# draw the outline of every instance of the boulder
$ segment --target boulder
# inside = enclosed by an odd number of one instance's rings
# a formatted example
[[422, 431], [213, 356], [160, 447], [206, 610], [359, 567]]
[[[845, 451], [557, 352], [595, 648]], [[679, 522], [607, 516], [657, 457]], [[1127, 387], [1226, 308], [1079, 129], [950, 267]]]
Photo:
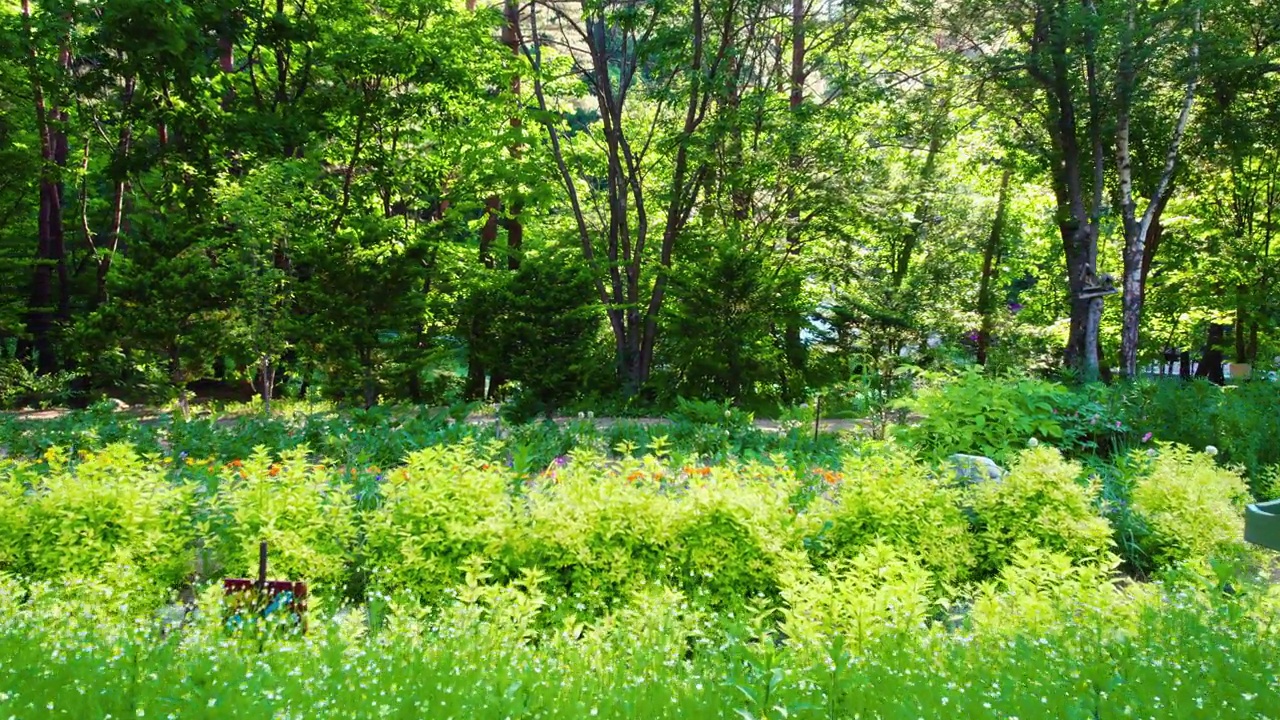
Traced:
[[975, 484], [988, 481], [999, 481], [1007, 472], [989, 458], [984, 456], [961, 454], [954, 454], [947, 459], [952, 466], [957, 481], [966, 484]]

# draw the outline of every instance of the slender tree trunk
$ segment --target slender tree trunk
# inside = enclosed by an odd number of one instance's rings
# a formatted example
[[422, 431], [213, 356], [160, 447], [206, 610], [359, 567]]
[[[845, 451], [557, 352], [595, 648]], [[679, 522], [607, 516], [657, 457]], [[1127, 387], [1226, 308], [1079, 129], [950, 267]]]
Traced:
[[[523, 240], [523, 227], [519, 216], [523, 204], [517, 196], [511, 203], [503, 223], [507, 234], [507, 261], [508, 269], [513, 271], [519, 269]], [[509, 50], [513, 57], [513, 65], [520, 61], [519, 22], [520, 3], [516, 0], [504, 0], [504, 22], [501, 35], [502, 42]], [[513, 69], [511, 84], [511, 91], [514, 99], [518, 102], [521, 92], [520, 74]], [[518, 142], [508, 149], [513, 160], [518, 160], [522, 152]], [[510, 120], [510, 126], [515, 130], [521, 128], [521, 118], [514, 113]]]
[[1249, 314], [1248, 304], [1249, 300], [1248, 286], [1244, 283], [1237, 283], [1235, 291], [1235, 312], [1233, 332], [1234, 360], [1237, 364], [1247, 362], [1248, 355], [1247, 348], [1247, 330]]
[[1002, 253], [1002, 240], [1005, 227], [1008, 205], [1008, 191], [1012, 176], [1012, 167], [1007, 163], [1002, 175], [992, 227], [984, 251], [983, 264], [978, 301], [981, 325], [978, 335], [977, 352], [977, 360], [979, 364], [985, 365], [987, 361], [988, 349], [994, 325], [994, 286], [998, 273], [996, 266]]
[[939, 119], [930, 131], [930, 138], [924, 165], [921, 176], [922, 189], [915, 212], [915, 217], [902, 239], [902, 244], [895, 260], [892, 280], [894, 289], [901, 288], [908, 274], [912, 257], [927, 233], [930, 223], [929, 216], [932, 211], [932, 195], [938, 159], [942, 144], [942, 129], [945, 121]]
[[131, 149], [132, 143], [131, 123], [126, 117], [131, 106], [136, 84], [135, 78], [130, 77], [125, 80], [121, 109], [122, 125], [118, 135], [114, 158], [117, 165], [118, 176], [114, 186], [111, 209], [111, 218], [107, 233], [108, 248], [100, 254], [97, 265], [95, 306], [105, 304], [108, 299], [107, 281], [114, 256], [121, 248], [120, 240], [124, 222], [124, 212], [125, 200], [130, 188], [127, 171], [124, 167]]
[[[67, 113], [47, 104], [43, 86], [34, 73], [31, 80], [42, 162], [39, 186], [39, 204], [35, 261], [27, 306], [26, 329], [30, 339], [30, 348], [36, 356], [36, 371], [43, 374], [54, 372], [60, 367], [54, 341], [55, 317], [68, 317], [70, 286], [65, 258], [65, 246], [62, 214], [64, 191], [62, 175], [66, 165], [68, 146], [64, 129]], [[33, 35], [30, 0], [22, 0], [21, 6], [24, 28], [29, 37]], [[70, 49], [65, 43], [59, 52], [59, 67], [64, 73], [70, 70]], [[34, 63], [38, 58], [37, 48], [32, 44], [28, 51]], [[56, 274], [59, 286], [55, 305], [54, 278]]]
[[[802, 127], [802, 111], [805, 98], [806, 70], [806, 0], [792, 0], [791, 17], [791, 54], [789, 80], [789, 106], [792, 136], [790, 140], [788, 163], [790, 176], [786, 192], [786, 209], [785, 259], [799, 250], [801, 239], [801, 220], [798, 195], [795, 187], [800, 181], [802, 161], [799, 133]], [[805, 351], [801, 337], [801, 317], [791, 312], [787, 318], [783, 335], [785, 356], [790, 375], [798, 391], [802, 392], [805, 358]]]
[[[1166, 150], [1163, 169], [1143, 215], [1137, 216], [1133, 187], [1129, 137], [1130, 127], [1130, 108], [1136, 88], [1136, 74], [1128, 48], [1122, 55], [1121, 69], [1117, 82], [1120, 90], [1117, 94], [1118, 114], [1116, 137], [1117, 170], [1119, 177], [1119, 199], [1125, 242], [1123, 253], [1121, 358], [1121, 371], [1127, 377], [1136, 377], [1141, 319], [1145, 292], [1145, 267], [1150, 267], [1146, 244], [1153, 228], [1157, 224], [1173, 192], [1173, 178], [1182, 138], [1188, 125], [1199, 79], [1198, 60], [1199, 56], [1198, 39], [1200, 16], [1197, 9], [1194, 22], [1193, 39], [1188, 54], [1193, 70], [1186, 84], [1180, 112]], [[1131, 13], [1129, 24], [1132, 29], [1133, 21]]]

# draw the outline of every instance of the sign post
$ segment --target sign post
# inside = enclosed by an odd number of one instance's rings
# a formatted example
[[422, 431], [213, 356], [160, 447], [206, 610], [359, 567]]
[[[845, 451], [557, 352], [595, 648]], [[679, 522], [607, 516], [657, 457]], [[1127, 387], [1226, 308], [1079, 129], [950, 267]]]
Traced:
[[259, 547], [258, 575], [256, 579], [240, 578], [228, 578], [223, 581], [224, 592], [227, 602], [226, 626], [228, 630], [239, 630], [252, 623], [278, 622], [306, 633], [306, 615], [308, 591], [306, 583], [281, 580], [267, 580], [268, 549], [267, 542], [263, 541]]

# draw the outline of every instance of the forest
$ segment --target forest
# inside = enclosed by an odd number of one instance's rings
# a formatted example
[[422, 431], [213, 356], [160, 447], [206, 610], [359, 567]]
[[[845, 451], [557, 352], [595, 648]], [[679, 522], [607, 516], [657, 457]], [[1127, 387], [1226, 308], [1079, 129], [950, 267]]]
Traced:
[[669, 407], [680, 396], [778, 408], [857, 377], [896, 378], [900, 370], [984, 365], [999, 372], [1050, 374], [1082, 381], [1193, 371], [1214, 380], [1273, 369], [1280, 315], [1272, 247], [1280, 216], [1280, 5], [1262, 0], [1079, 1], [613, 0], [480, 4], [427, 0], [6, 0], [0, 21], [0, 403], [84, 404], [105, 395], [154, 404], [213, 391], [325, 399], [356, 406], [504, 399], [538, 412], [577, 407]]
[[1264, 719], [1280, 705], [1280, 261], [1280, 1], [1261, 0], [0, 0], [0, 718], [698, 719]]

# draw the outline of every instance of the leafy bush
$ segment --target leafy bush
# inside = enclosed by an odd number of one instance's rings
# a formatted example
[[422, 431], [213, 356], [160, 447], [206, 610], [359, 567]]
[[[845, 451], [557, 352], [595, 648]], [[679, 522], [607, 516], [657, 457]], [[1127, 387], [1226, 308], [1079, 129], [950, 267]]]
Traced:
[[1216, 553], [1241, 548], [1243, 532], [1243, 505], [1248, 497], [1247, 486], [1238, 472], [1218, 466], [1209, 454], [1174, 445], [1161, 445], [1143, 472], [1134, 483], [1132, 491], [1132, 509], [1145, 527], [1145, 533], [1138, 538], [1138, 545], [1155, 568], [1166, 568], [1186, 560], [1207, 558]]
[[507, 478], [480, 459], [470, 445], [428, 448], [409, 455], [404, 466], [389, 473], [380, 489], [380, 504], [364, 515], [364, 556], [370, 588], [385, 593], [407, 592], [427, 601], [439, 600], [444, 590], [464, 580], [463, 563], [473, 557], [491, 561], [500, 560], [515, 519]]
[[787, 606], [782, 628], [789, 641], [799, 646], [823, 650], [833, 637], [854, 642], [858, 648], [890, 631], [911, 632], [918, 630], [930, 615], [934, 585], [933, 574], [920, 561], [917, 555], [900, 547], [877, 543], [865, 547], [857, 554], [834, 563], [826, 573], [801, 573], [788, 577], [782, 594]]
[[305, 447], [282, 453], [280, 464], [273, 463], [265, 447], [259, 447], [246, 461], [234, 461], [225, 471], [213, 502], [212, 549], [219, 565], [229, 574], [244, 577], [256, 577], [260, 541], [268, 542], [270, 573], [275, 578], [306, 581], [321, 595], [341, 592], [345, 586], [357, 529], [351, 488], [326, 467], [310, 463]]
[[518, 566], [544, 571], [547, 590], [565, 602], [564, 612], [599, 616], [638, 590], [639, 586], [671, 575], [669, 559], [677, 519], [676, 499], [655, 492], [662, 469], [651, 457], [646, 463], [628, 463], [603, 471], [584, 456], [576, 456], [572, 461], [552, 468], [534, 484], [527, 496], [527, 520], [510, 539]]
[[824, 480], [828, 487], [806, 510], [811, 535], [805, 540], [811, 555], [820, 564], [839, 558], [850, 559], [877, 542], [886, 543], [904, 552], [918, 553], [923, 564], [942, 582], [951, 583], [969, 577], [976, 563], [972, 537], [967, 520], [961, 512], [959, 491], [945, 485], [925, 466], [903, 453], [887, 452], [846, 458], [842, 475], [824, 474]]
[[131, 447], [113, 444], [97, 453], [86, 453], [74, 464], [60, 451], [53, 448], [44, 454], [48, 468], [25, 499], [27, 527], [21, 541], [24, 550], [17, 564], [37, 579], [77, 575], [134, 576], [162, 587], [178, 587], [191, 571], [193, 556], [192, 498], [189, 489], [172, 484], [163, 468], [139, 456]]
[[1057, 441], [1064, 436], [1061, 420], [1056, 411], [1069, 395], [1062, 385], [1033, 379], [1004, 380], [987, 376], [977, 369], [970, 369], [955, 380], [923, 389], [916, 397], [905, 402], [906, 407], [921, 418], [917, 423], [900, 428], [899, 437], [908, 444], [938, 457], [959, 453], [981, 454], [1001, 462], [1033, 437]]
[[1028, 632], [1052, 623], [1054, 618], [1069, 612], [1083, 622], [1086, 615], [1097, 623], [1115, 627], [1128, 626], [1123, 620], [1135, 620], [1149, 594], [1142, 586], [1119, 587], [1114, 581], [1115, 563], [1079, 563], [1071, 556], [1045, 549], [1030, 538], [1015, 542], [1008, 562], [994, 578], [979, 585], [974, 591], [967, 617], [971, 626], [993, 634], [1006, 635]]
[[1257, 381], [1222, 387], [1197, 378], [1194, 382], [1162, 381], [1139, 383], [1123, 391], [1133, 396], [1127, 401], [1133, 406], [1134, 425], [1153, 430], [1159, 440], [1195, 447], [1216, 446], [1221, 452], [1220, 461], [1242, 466], [1247, 477], [1256, 480], [1266, 466], [1280, 464], [1280, 414], [1275, 411], [1280, 405], [1280, 383]]
[[678, 518], [674, 536], [674, 579], [690, 599], [716, 607], [739, 607], [752, 597], [777, 597], [783, 572], [806, 564], [790, 502], [799, 485], [793, 474], [783, 468], [753, 465], [716, 467], [705, 481], [694, 480], [680, 497]]
[[24, 478], [35, 479], [34, 474], [24, 465], [12, 460], [0, 458], [0, 572], [17, 570], [16, 565], [28, 549], [26, 534], [28, 526], [28, 506], [25, 489], [23, 483]]
[[1008, 473], [999, 480], [986, 481], [972, 487], [969, 498], [978, 535], [982, 568], [988, 572], [997, 572], [1014, 557], [1019, 539], [1030, 539], [1044, 549], [1063, 554], [1077, 562], [1090, 562], [1105, 558], [1113, 547], [1111, 526], [1097, 509], [1098, 483], [1092, 479], [1087, 483], [1081, 483], [1082, 467], [1064, 459], [1059, 451], [1046, 445], [1021, 452], [1016, 456]]

